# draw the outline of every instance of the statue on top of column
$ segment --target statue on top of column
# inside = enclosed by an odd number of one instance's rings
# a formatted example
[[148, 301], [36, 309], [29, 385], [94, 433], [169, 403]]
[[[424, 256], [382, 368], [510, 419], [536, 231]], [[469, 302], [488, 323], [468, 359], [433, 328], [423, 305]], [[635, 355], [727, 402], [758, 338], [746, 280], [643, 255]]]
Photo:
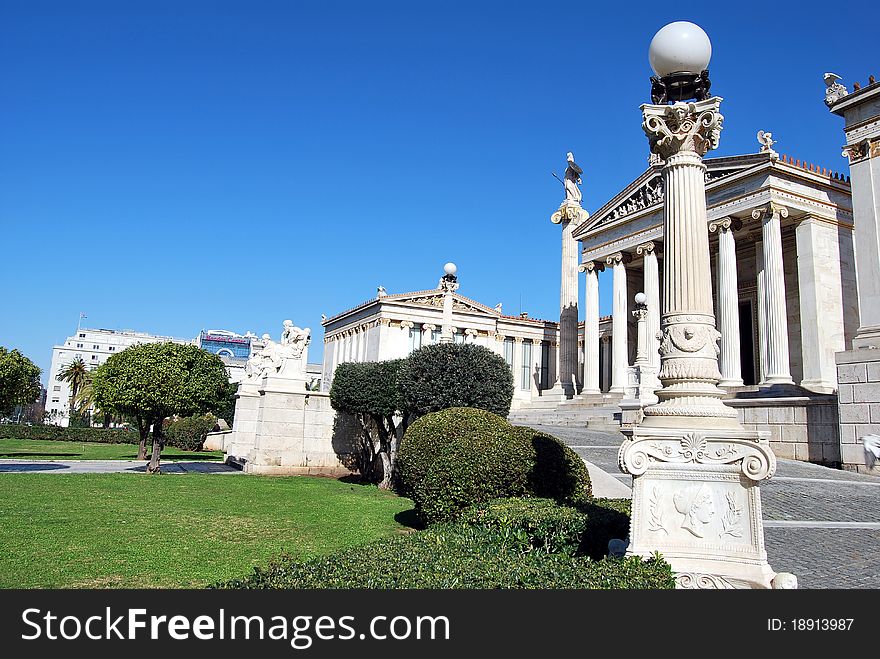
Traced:
[[573, 153], [568, 151], [567, 156], [567, 166], [564, 175], [564, 186], [567, 202], [572, 201], [580, 204], [582, 198], [582, 194], [579, 186], [582, 182], [581, 175], [584, 171], [575, 163]]

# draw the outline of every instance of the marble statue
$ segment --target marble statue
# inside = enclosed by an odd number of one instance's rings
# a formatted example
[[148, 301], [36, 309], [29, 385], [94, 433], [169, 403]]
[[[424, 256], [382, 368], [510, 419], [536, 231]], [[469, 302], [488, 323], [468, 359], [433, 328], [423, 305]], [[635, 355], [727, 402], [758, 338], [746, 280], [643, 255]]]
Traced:
[[564, 175], [564, 185], [566, 197], [566, 201], [571, 201], [580, 203], [582, 199], [582, 194], [579, 186], [582, 182], [580, 175], [583, 173], [581, 168], [575, 163], [573, 153], [568, 151], [567, 156], [567, 166]]
[[381, 285], [379, 285], [377, 289], [377, 299], [380, 298], [387, 296], [387, 293], [385, 287]]
[[823, 77], [826, 85], [826, 89], [825, 104], [830, 107], [836, 102], [848, 94], [848, 89], [837, 81], [841, 79], [841, 77], [834, 73], [826, 72]]
[[772, 133], [761, 130], [757, 134], [757, 139], [760, 145], [761, 143], [760, 153], [775, 153], [772, 147], [776, 142], [776, 141], [772, 139]]
[[279, 350], [278, 344], [271, 339], [270, 335], [266, 333], [261, 336], [264, 343], [264, 347], [247, 361], [246, 366], [246, 374], [248, 378], [255, 379], [259, 379], [268, 371], [273, 368], [276, 370], [281, 366], [282, 360]]
[[284, 320], [280, 351], [282, 359], [290, 357], [295, 358], [300, 358], [305, 348], [310, 342], [310, 328], [302, 329], [293, 325], [292, 320]]
[[502, 314], [502, 303], [498, 303], [494, 308], [494, 311], [499, 314]]

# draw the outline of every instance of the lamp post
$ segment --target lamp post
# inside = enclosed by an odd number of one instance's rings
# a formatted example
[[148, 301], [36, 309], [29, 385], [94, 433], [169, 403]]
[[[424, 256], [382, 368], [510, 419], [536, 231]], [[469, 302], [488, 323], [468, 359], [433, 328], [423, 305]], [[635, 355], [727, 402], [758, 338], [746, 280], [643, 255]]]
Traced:
[[651, 78], [653, 104], [642, 105], [643, 125], [652, 152], [662, 161], [664, 184], [664, 227], [663, 304], [661, 312], [660, 378], [659, 402], [645, 408], [643, 422], [623, 431], [627, 436], [619, 451], [620, 468], [633, 476], [633, 503], [629, 553], [646, 557], [659, 550], [675, 570], [677, 586], [684, 588], [770, 588], [775, 574], [767, 562], [763, 539], [759, 483], [773, 475], [777, 462], [767, 440], [768, 433], [746, 431], [737, 420], [737, 411], [723, 404], [717, 353], [720, 334], [716, 329], [712, 302], [703, 156], [718, 145], [723, 118], [719, 111], [721, 98], [708, 96], [708, 66], [712, 48], [706, 33], [693, 23], [677, 22], [663, 27], [650, 43], [649, 58], [656, 76]]
[[440, 279], [439, 288], [444, 293], [443, 306], [443, 321], [439, 343], [452, 343], [454, 339], [452, 327], [453, 293], [457, 290], [459, 286], [456, 275], [457, 271], [457, 267], [453, 262], [449, 262], [444, 265], [444, 276]]

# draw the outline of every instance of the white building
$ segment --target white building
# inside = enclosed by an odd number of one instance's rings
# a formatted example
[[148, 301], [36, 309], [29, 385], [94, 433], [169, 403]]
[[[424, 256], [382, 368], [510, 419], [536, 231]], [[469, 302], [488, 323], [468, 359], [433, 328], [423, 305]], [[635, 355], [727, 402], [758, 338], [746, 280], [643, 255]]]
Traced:
[[[335, 369], [340, 363], [380, 361], [403, 358], [422, 346], [439, 342], [443, 321], [443, 292], [439, 289], [379, 296], [323, 321], [324, 330], [323, 391], [329, 391]], [[499, 307], [492, 308], [456, 293], [451, 293], [453, 299], [452, 320], [454, 342], [459, 343], [473, 343], [485, 346], [505, 359], [514, 374], [514, 408], [540, 397], [544, 391], [552, 388], [556, 378], [556, 359], [558, 335], [558, 322], [529, 318], [527, 314], [516, 316], [503, 315]], [[607, 323], [602, 324], [603, 333], [608, 331]]]
[[102, 364], [112, 355], [130, 346], [144, 343], [173, 342], [181, 344], [194, 344], [198, 342], [194, 339], [183, 339], [125, 330], [93, 329], [79, 328], [76, 334], [67, 338], [63, 345], [54, 345], [47, 387], [46, 411], [50, 417], [48, 422], [67, 427], [69, 420], [71, 389], [68, 383], [57, 379], [58, 374], [68, 365], [76, 359], [81, 358], [90, 370]]

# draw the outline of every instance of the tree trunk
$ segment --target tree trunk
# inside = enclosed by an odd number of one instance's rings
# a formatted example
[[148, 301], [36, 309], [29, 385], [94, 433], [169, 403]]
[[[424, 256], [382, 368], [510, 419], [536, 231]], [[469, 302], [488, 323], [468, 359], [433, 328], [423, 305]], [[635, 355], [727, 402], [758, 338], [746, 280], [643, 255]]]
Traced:
[[103, 428], [107, 430], [110, 426], [111, 422], [111, 415], [108, 413], [104, 413], [103, 420]]
[[139, 444], [137, 460], [146, 460], [146, 442], [149, 431], [149, 425], [139, 417], [135, 420], [137, 421], [139, 434]]
[[153, 424], [153, 433], [152, 454], [150, 462], [147, 468], [147, 473], [153, 474], [160, 473], [160, 454], [164, 444], [164, 438], [162, 430], [162, 426], [163, 420], [160, 419]]

